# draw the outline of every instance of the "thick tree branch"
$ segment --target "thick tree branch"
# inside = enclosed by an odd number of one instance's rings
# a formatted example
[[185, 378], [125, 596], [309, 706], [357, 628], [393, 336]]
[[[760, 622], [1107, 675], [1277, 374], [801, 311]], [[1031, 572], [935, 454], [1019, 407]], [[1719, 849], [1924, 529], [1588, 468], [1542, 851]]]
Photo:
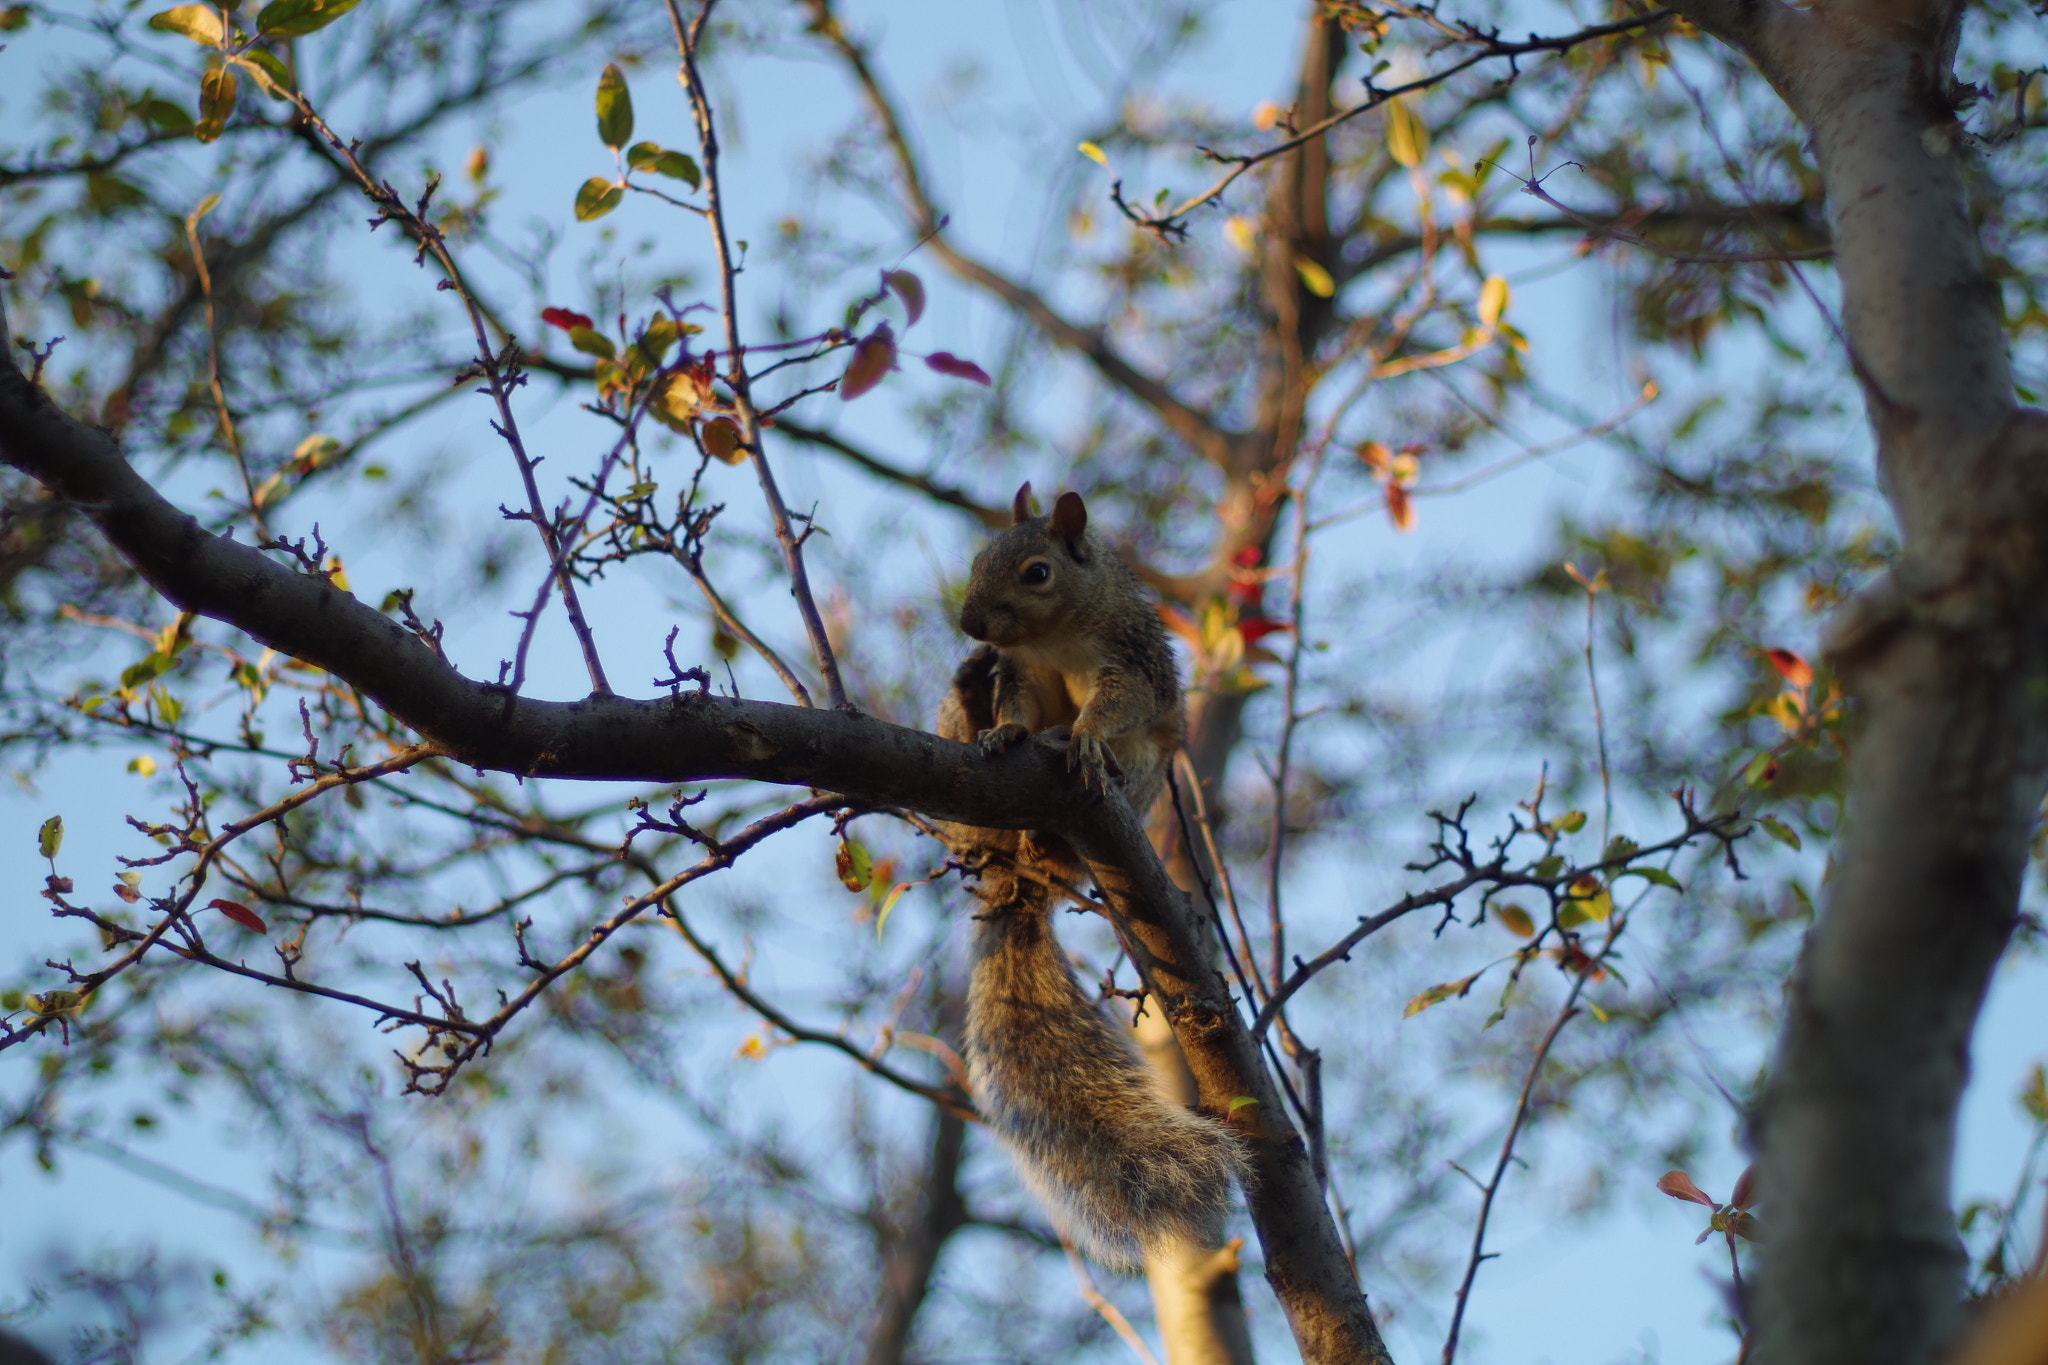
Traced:
[[991, 761], [979, 749], [847, 711], [827, 711], [694, 693], [649, 701], [594, 695], [573, 703], [535, 701], [465, 677], [406, 628], [319, 577], [295, 573], [250, 546], [208, 533], [135, 474], [110, 436], [66, 418], [8, 357], [0, 368], [0, 458], [82, 510], [141, 574], [174, 605], [239, 628], [263, 643], [342, 677], [457, 762], [527, 776], [676, 783], [723, 777], [802, 785], [839, 792], [862, 804], [905, 806], [945, 820], [991, 827], [1048, 829], [1060, 833], [1087, 859], [1155, 997], [1174, 1026], [1207, 1109], [1230, 1113], [1233, 1101], [1248, 1096], [1257, 1176], [1248, 1195], [1271, 1281], [1310, 1362], [1383, 1362], [1388, 1359], [1301, 1145], [1225, 983], [1208, 964], [1207, 927], [1165, 875], [1139, 821], [1120, 796], [1078, 787], [1060, 752], [1030, 744]]

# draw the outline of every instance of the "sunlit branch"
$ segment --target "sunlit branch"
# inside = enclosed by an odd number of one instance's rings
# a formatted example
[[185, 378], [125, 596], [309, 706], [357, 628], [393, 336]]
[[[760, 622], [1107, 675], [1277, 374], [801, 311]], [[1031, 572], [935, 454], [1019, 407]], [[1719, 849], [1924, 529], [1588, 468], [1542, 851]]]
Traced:
[[[1164, 237], [1183, 234], [1186, 214], [1216, 198], [1254, 167], [1315, 141], [1325, 133], [1390, 101], [1429, 89], [1485, 61], [1504, 59], [1512, 63], [1519, 57], [1541, 53], [1562, 53], [1591, 40], [1648, 29], [1671, 17], [1672, 10], [1659, 10], [1612, 23], [1589, 27], [1572, 34], [1546, 38], [1533, 35], [1524, 42], [1508, 42], [1475, 29], [1452, 33], [1453, 41], [1477, 46], [1477, 50], [1451, 66], [1391, 88], [1380, 89], [1367, 82], [1368, 98], [1316, 122], [1271, 147], [1249, 154], [1224, 154], [1201, 148], [1210, 159], [1232, 167], [1209, 188], [1154, 216], [1120, 205], [1133, 222]], [[1413, 18], [1423, 12], [1392, 4], [1390, 9]]]

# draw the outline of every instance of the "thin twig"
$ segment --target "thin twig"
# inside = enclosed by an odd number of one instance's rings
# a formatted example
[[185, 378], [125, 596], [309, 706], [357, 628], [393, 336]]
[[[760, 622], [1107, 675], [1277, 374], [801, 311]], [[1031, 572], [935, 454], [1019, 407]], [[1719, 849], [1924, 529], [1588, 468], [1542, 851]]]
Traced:
[[740, 337], [736, 284], [738, 269], [729, 245], [721, 195], [718, 142], [712, 106], [697, 64], [703, 29], [717, 0], [703, 0], [693, 23], [685, 24], [678, 0], [666, 0], [679, 55], [679, 80], [689, 98], [699, 139], [703, 194], [721, 288], [721, 304], [728, 351], [726, 379], [742, 429], [742, 443], [757, 474], [791, 581], [791, 589], [810, 639], [831, 708], [840, 709], [849, 705], [838, 662], [809, 582], [802, 551], [802, 538], [797, 536], [764, 451], [759, 414], [752, 400], [744, 350]]
[[1104, 1319], [1144, 1365], [1159, 1365], [1155, 1357], [1121, 1312], [1097, 1290], [1084, 1262], [1072, 1244], [1063, 1238], [1061, 1244], [1066, 1253], [1074, 1274], [1081, 1297]]

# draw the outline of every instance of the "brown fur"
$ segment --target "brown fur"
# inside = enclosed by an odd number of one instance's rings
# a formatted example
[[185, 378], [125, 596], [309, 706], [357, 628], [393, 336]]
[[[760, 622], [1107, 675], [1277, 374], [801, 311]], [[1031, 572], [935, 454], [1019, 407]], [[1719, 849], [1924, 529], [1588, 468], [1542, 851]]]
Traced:
[[[1239, 1140], [1221, 1123], [1163, 1098], [1123, 1032], [1096, 1007], [1069, 967], [1049, 921], [1061, 898], [1028, 870], [1072, 878], [1080, 868], [1063, 845], [1014, 831], [948, 825], [947, 840], [981, 867], [964, 1051], [978, 1106], [1064, 1234], [1104, 1264], [1134, 1269], [1146, 1248], [1175, 1240], [1218, 1246], [1236, 1182], [1248, 1170]], [[964, 631], [991, 642], [964, 661], [939, 712], [938, 733], [995, 751], [1063, 726], [1069, 762], [1098, 784], [1114, 771], [1140, 812], [1158, 796], [1183, 727], [1175, 662], [1157, 618], [1130, 571], [1089, 537], [1080, 498], [1067, 493], [1049, 517], [1028, 517], [1028, 486], [1018, 494], [1018, 522], [977, 557], [962, 617]], [[1036, 560], [1049, 564], [1045, 584], [1023, 583], [1020, 575]]]

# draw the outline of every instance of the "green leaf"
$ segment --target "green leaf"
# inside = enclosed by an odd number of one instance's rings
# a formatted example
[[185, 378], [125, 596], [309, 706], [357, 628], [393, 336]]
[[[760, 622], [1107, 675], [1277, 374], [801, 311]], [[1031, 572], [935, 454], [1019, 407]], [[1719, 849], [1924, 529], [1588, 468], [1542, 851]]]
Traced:
[[199, 103], [200, 117], [195, 128], [195, 138], [202, 143], [210, 143], [220, 136], [235, 104], [237, 83], [233, 72], [225, 68], [208, 71], [202, 76]]
[[150, 682], [171, 668], [175, 661], [170, 652], [158, 650], [152, 652], [137, 663], [124, 670], [121, 675], [121, 687], [124, 691], [136, 689]]
[[88, 200], [95, 210], [103, 214], [146, 202], [147, 196], [139, 188], [115, 175], [104, 173], [93, 173], [86, 176], [86, 191]]
[[626, 160], [631, 169], [645, 171], [684, 181], [694, 189], [701, 186], [701, 172], [694, 159], [683, 153], [665, 149], [652, 142], [640, 142], [627, 149]]
[[258, 35], [293, 37], [307, 35], [331, 24], [355, 7], [359, 0], [275, 0], [260, 11], [257, 18]]
[[678, 330], [672, 319], [664, 315], [653, 318], [643, 332], [637, 344], [641, 353], [653, 367], [659, 367], [678, 338]]
[[152, 16], [148, 21], [149, 28], [179, 34], [202, 46], [219, 47], [223, 41], [224, 33], [218, 9], [208, 5], [194, 4], [179, 6]]
[[1246, 1107], [1257, 1105], [1259, 1101], [1253, 1097], [1245, 1096], [1238, 1096], [1232, 1098], [1228, 1103], [1226, 1112], [1228, 1117], [1234, 1117], [1239, 1110]]
[[133, 111], [152, 126], [161, 131], [174, 134], [189, 133], [195, 124], [192, 118], [182, 107], [171, 101], [152, 96], [144, 99], [133, 106]]
[[590, 221], [608, 214], [617, 207], [623, 197], [623, 187], [602, 177], [591, 177], [579, 189], [575, 198], [574, 213], [578, 221]]
[[1754, 789], [1768, 784], [1775, 775], [1776, 765], [1773, 756], [1768, 752], [1763, 752], [1756, 755], [1746, 766], [1743, 773], [1743, 782]]
[[1579, 832], [1588, 823], [1585, 812], [1574, 809], [1566, 812], [1555, 821], [1554, 826], [1560, 833], [1569, 835]]
[[2026, 1113], [2040, 1124], [2048, 1124], [2048, 1073], [2038, 1061], [2032, 1068], [2027, 1084], [2020, 1095], [2020, 1101]]
[[616, 349], [609, 338], [589, 327], [577, 326], [570, 329], [569, 338], [573, 347], [581, 352], [608, 360], [616, 358]]
[[1557, 876], [1565, 867], [1565, 860], [1561, 855], [1551, 854], [1539, 860], [1532, 869], [1533, 875], [1539, 878], [1549, 878]]
[[62, 817], [59, 815], [51, 817], [41, 825], [38, 835], [38, 845], [40, 856], [47, 860], [54, 860], [60, 851], [63, 839], [64, 829]]
[[1683, 891], [1683, 886], [1676, 878], [1663, 869], [1651, 866], [1640, 866], [1624, 869], [1618, 876], [1636, 875], [1656, 885], [1677, 891]]
[[293, 87], [290, 72], [281, 59], [269, 52], [259, 48], [252, 48], [232, 60], [238, 65], [249, 71], [260, 89], [272, 99], [286, 100]]
[[1757, 823], [1777, 841], [1797, 851], [1802, 848], [1802, 841], [1798, 833], [1775, 816], [1767, 814], [1758, 817]]
[[858, 892], [867, 889], [873, 878], [872, 858], [862, 844], [850, 839], [842, 839], [836, 854], [836, 874], [849, 891]]
[[596, 94], [596, 110], [599, 135], [604, 144], [615, 151], [624, 148], [631, 139], [634, 121], [630, 94], [621, 71], [615, 63], [608, 63], [601, 74]]

